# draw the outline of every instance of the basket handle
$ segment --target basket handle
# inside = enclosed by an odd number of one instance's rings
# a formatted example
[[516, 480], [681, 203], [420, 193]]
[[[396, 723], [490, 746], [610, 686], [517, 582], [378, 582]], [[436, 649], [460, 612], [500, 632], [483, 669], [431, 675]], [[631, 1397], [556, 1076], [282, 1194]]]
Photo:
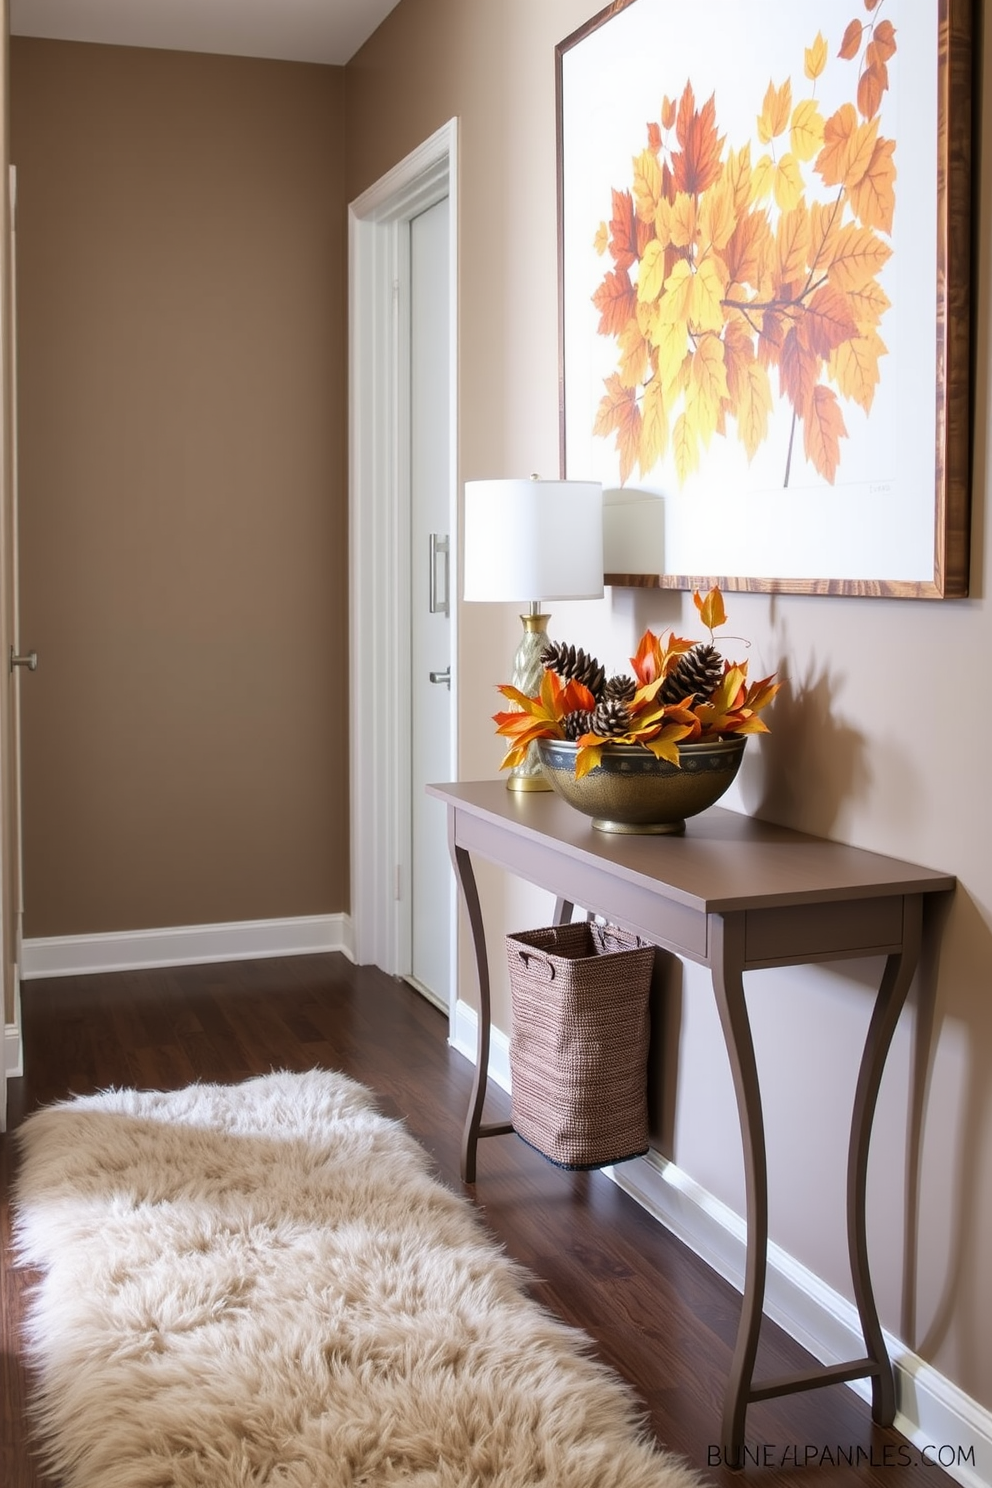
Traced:
[[545, 968], [548, 974], [547, 979], [549, 983], [555, 979], [555, 968], [552, 962], [534, 950], [524, 950], [518, 948], [518, 955], [529, 972], [531, 968], [529, 964], [532, 959]]

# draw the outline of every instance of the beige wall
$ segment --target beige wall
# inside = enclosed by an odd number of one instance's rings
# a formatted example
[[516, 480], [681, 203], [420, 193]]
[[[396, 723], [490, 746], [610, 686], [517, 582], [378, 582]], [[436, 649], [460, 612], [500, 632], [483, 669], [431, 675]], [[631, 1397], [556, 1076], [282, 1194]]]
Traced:
[[41, 654], [38, 672], [23, 682], [26, 935], [41, 936], [335, 912], [348, 908], [343, 75], [326, 67], [15, 38], [12, 43], [12, 157], [18, 169], [19, 356], [22, 639]]
[[[972, 599], [943, 603], [746, 595], [729, 598], [732, 629], [753, 638], [754, 667], [786, 675], [791, 693], [776, 705], [772, 739], [750, 751], [735, 804], [780, 821], [953, 872], [961, 882], [945, 922], [939, 975], [923, 975], [901, 1024], [883, 1087], [870, 1170], [870, 1243], [884, 1324], [986, 1407], [992, 1407], [992, 1273], [986, 1260], [992, 1253], [992, 795], [984, 780], [985, 739], [992, 730], [992, 699], [982, 681], [992, 646], [992, 614], [986, 601], [989, 377], [989, 196], [979, 202], [978, 271], [973, 304], [977, 367]], [[557, 471], [557, 397], [554, 46], [601, 7], [589, 0], [403, 0], [348, 68], [348, 195], [353, 198], [452, 114], [459, 120], [461, 477]], [[774, 1238], [831, 1284], [850, 1294], [845, 1238], [839, 1213], [856, 1046], [865, 1034], [876, 964], [752, 976], [750, 985], [760, 1070], [766, 1082]], [[690, 966], [683, 987], [679, 1082], [670, 1151], [695, 1178], [739, 1210], [742, 1204], [740, 1149], [729, 1074], [706, 978]], [[461, 765], [464, 778], [493, 774], [498, 751], [488, 722], [494, 682], [505, 679], [517, 621], [510, 615], [500, 626], [489, 607], [463, 607]], [[693, 625], [695, 613], [683, 597], [613, 592], [599, 605], [557, 609], [554, 631], [620, 664], [645, 626]], [[485, 908], [491, 931], [545, 922], [546, 897], [486, 875]], [[992, 38], [982, 64], [988, 83]], [[505, 988], [498, 1019], [506, 1026]]]

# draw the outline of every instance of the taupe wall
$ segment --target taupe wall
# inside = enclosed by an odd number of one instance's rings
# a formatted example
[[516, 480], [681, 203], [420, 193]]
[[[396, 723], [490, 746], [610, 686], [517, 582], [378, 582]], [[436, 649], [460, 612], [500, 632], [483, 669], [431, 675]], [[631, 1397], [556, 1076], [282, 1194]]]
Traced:
[[22, 639], [41, 654], [40, 668], [23, 685], [26, 935], [41, 936], [335, 912], [347, 910], [345, 237], [343, 75], [338, 68], [15, 38], [11, 45], [12, 157], [18, 172], [18, 294]]
[[[992, 731], [992, 699], [982, 681], [992, 649], [992, 618], [986, 598], [988, 469], [990, 228], [988, 192], [978, 204], [978, 266], [973, 304], [976, 351], [973, 599], [943, 603], [731, 596], [731, 630], [751, 637], [757, 674], [776, 668], [790, 680], [790, 696], [775, 705], [772, 738], [749, 751], [736, 804], [770, 818], [954, 872], [961, 883], [946, 919], [939, 976], [924, 975], [903, 1018], [884, 1082], [870, 1168], [870, 1240], [884, 1324], [987, 1408], [992, 1406], [992, 1159], [992, 794], [984, 781], [985, 740]], [[404, 0], [348, 67], [348, 196], [354, 197], [451, 115], [459, 115], [461, 476], [465, 478], [557, 471], [557, 399], [554, 46], [601, 8], [597, 0]], [[841, 1200], [856, 1049], [868, 1023], [874, 965], [754, 975], [749, 983], [768, 1122], [773, 1237], [832, 1285], [850, 1293]], [[740, 1147], [730, 1079], [707, 979], [689, 966], [682, 989], [678, 1098], [664, 1145], [690, 1174], [741, 1211]], [[465, 778], [496, 773], [492, 685], [505, 678], [518, 621], [468, 604], [461, 618], [461, 770]], [[557, 607], [552, 630], [620, 665], [646, 624], [697, 634], [691, 600], [614, 591], [599, 605]], [[539, 893], [486, 876], [484, 906], [491, 932], [545, 922], [551, 903]], [[992, 41], [986, 41], [982, 70], [988, 87]], [[985, 151], [991, 124], [982, 117], [978, 130]]]

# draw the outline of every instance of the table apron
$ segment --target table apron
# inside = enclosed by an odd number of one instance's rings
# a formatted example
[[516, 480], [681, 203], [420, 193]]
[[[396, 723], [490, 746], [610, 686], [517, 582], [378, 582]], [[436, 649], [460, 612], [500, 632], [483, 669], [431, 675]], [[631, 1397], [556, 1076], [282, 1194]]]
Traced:
[[708, 961], [708, 928], [706, 913], [665, 896], [656, 889], [609, 875], [608, 865], [587, 863], [552, 846], [502, 830], [479, 818], [458, 812], [455, 830], [455, 844], [516, 875], [593, 913], [618, 922], [626, 928], [667, 949], [706, 965]]

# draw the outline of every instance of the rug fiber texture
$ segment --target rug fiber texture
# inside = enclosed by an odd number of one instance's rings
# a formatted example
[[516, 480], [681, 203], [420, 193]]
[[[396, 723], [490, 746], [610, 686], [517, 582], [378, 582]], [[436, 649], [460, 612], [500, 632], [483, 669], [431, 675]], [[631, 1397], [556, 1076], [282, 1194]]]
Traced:
[[70, 1488], [536, 1488], [691, 1488], [697, 1477], [643, 1436], [636, 1404], [618, 1377], [591, 1358], [588, 1339], [551, 1317], [527, 1295], [524, 1275], [488, 1235], [468, 1200], [433, 1178], [429, 1158], [403, 1127], [377, 1113], [371, 1093], [341, 1074], [271, 1074], [235, 1086], [199, 1085], [174, 1093], [115, 1091], [50, 1106], [22, 1125], [16, 1237], [18, 1259], [41, 1273], [32, 1293], [27, 1343], [37, 1374], [37, 1429], [48, 1466]]

